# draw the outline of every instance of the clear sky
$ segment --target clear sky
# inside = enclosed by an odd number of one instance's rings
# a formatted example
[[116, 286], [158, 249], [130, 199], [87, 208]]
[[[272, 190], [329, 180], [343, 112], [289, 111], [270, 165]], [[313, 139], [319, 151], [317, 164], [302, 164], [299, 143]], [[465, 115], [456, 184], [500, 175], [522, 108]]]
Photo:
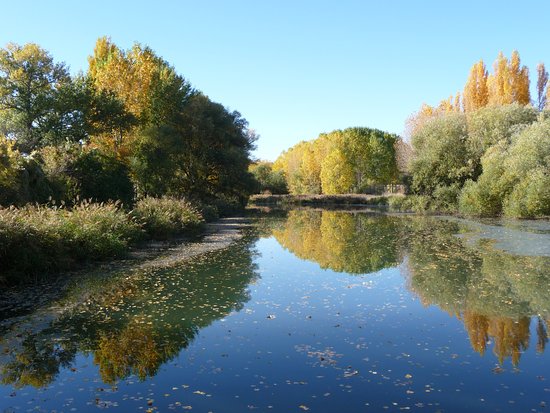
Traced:
[[544, 60], [550, 67], [550, 23], [550, 2], [546, 0], [534, 1], [421, 1], [280, 0], [220, 1], [207, 0], [187, 1], [54, 1], [5, 1], [1, 5], [0, 44], [34, 42], [49, 50], [56, 60], [66, 62], [74, 73], [87, 70], [87, 56], [91, 54], [97, 37], [107, 35], [122, 48], [129, 48], [136, 41], [149, 46], [172, 65], [198, 89], [231, 109], [240, 111], [260, 137], [255, 157], [274, 160], [280, 152], [301, 140], [314, 139], [319, 133], [352, 126], [367, 126], [402, 134], [405, 119], [424, 102], [434, 104], [463, 88], [471, 65], [481, 58], [490, 66], [501, 49], [508, 57], [515, 48], [531, 72], [531, 84], [536, 83], [536, 63]]

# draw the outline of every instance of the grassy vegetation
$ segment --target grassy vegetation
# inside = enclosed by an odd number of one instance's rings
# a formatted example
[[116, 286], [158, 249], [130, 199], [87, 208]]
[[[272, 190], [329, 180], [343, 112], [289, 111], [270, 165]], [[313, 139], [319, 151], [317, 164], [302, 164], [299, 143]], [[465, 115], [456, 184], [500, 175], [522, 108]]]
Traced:
[[161, 198], [157, 198], [147, 197], [137, 202], [134, 209], [131, 214], [142, 226], [147, 236], [153, 239], [167, 239], [188, 230], [196, 230], [203, 222], [203, 218], [200, 212], [188, 201], [165, 197]]
[[96, 203], [82, 202], [70, 208], [50, 206], [33, 206], [29, 205], [19, 208], [11, 207], [0, 210], [0, 284], [10, 284], [22, 281], [29, 277], [72, 268], [84, 262], [118, 257], [124, 255], [130, 247], [140, 241], [150, 239], [162, 239], [197, 230], [204, 221], [200, 212], [188, 201], [169, 198], [154, 199], [146, 198], [137, 203], [135, 209], [129, 212], [125, 211], [119, 203]]

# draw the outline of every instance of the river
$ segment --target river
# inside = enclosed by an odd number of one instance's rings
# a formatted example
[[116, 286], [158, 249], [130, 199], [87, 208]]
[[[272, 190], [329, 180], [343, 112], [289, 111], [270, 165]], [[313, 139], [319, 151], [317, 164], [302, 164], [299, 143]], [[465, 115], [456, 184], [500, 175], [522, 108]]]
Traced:
[[284, 216], [256, 218], [240, 240], [225, 248], [182, 261], [168, 260], [166, 265], [137, 265], [80, 275], [54, 294], [42, 286], [29, 287], [22, 304], [0, 305], [0, 412], [38, 411], [81, 412], [109, 409], [117, 411], [270, 412], [401, 412], [544, 412], [550, 410], [550, 357], [547, 349], [550, 320], [550, 224], [546, 221], [468, 221], [455, 218], [384, 214], [374, 211], [291, 210]]

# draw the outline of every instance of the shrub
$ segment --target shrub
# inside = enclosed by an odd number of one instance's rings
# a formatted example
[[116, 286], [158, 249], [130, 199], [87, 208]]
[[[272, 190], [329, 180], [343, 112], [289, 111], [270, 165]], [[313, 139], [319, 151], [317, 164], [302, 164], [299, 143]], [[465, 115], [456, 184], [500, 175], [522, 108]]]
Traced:
[[138, 240], [143, 235], [140, 225], [122, 209], [120, 203], [96, 203], [82, 202], [69, 211], [62, 211], [61, 217], [64, 221], [62, 228], [63, 235], [79, 259], [86, 259], [90, 258], [101, 259], [119, 256], [125, 253], [130, 243]]
[[4, 278], [13, 278], [17, 274], [37, 274], [70, 268], [75, 262], [102, 259], [119, 256], [126, 252], [130, 243], [136, 241], [142, 234], [140, 226], [123, 211], [117, 203], [93, 204], [85, 202], [75, 206], [72, 210], [53, 207], [27, 206], [19, 208], [0, 209], [0, 265]]
[[430, 208], [431, 210], [439, 212], [456, 212], [458, 208], [458, 196], [459, 198], [461, 187], [457, 183], [447, 186], [437, 186], [432, 195], [433, 200], [432, 200]]
[[411, 164], [411, 172], [413, 176], [412, 188], [416, 193], [425, 194], [432, 194], [437, 187], [456, 184], [461, 185], [472, 176], [473, 169], [470, 163], [468, 150], [466, 145], [467, 137], [467, 130], [466, 115], [458, 113], [454, 113], [431, 119], [413, 135], [412, 142], [416, 155]]
[[205, 221], [207, 222], [211, 222], [216, 220], [219, 218], [219, 214], [217, 206], [201, 203], [195, 203], [196, 207]]
[[500, 141], [504, 141], [510, 143], [513, 135], [524, 126], [528, 125], [536, 121], [537, 117], [537, 110], [530, 106], [516, 104], [497, 106], [488, 106], [468, 114], [468, 145], [472, 160], [476, 165], [480, 165], [480, 159], [489, 148]]
[[96, 150], [81, 152], [72, 165], [72, 176], [76, 182], [78, 193], [81, 199], [92, 199], [97, 202], [115, 201], [116, 200], [120, 201], [126, 206], [131, 207], [133, 203], [134, 193], [134, 189], [133, 184], [130, 178], [128, 169], [124, 163], [113, 156], [102, 153]]
[[424, 213], [430, 210], [431, 200], [430, 196], [420, 195], [409, 195], [407, 196], [392, 196], [388, 197], [388, 201], [389, 209], [393, 211], [406, 212], [411, 212]]
[[541, 168], [539, 168], [525, 176], [514, 188], [514, 189], [505, 201], [503, 210], [506, 216], [522, 218], [531, 218], [545, 216], [550, 216], [550, 175]]
[[501, 141], [489, 149], [481, 160], [483, 171], [476, 182], [470, 181], [464, 187], [460, 196], [459, 204], [460, 212], [468, 215], [487, 216], [493, 216], [503, 214], [513, 217], [534, 217], [548, 214], [548, 186], [550, 171], [550, 120], [542, 120], [522, 129], [518, 134], [513, 136], [511, 144]]
[[185, 200], [165, 197], [159, 198], [146, 197], [137, 202], [131, 214], [137, 221], [141, 223], [148, 236], [155, 239], [165, 239], [171, 236], [183, 233], [185, 231], [192, 231], [198, 228], [204, 221], [199, 211], [189, 202]]
[[97, 150], [82, 150], [79, 145], [68, 145], [64, 147], [46, 147], [41, 149], [38, 156], [42, 163], [44, 171], [51, 185], [51, 198], [61, 201], [70, 202], [76, 199], [91, 199], [97, 202], [120, 201], [125, 205], [131, 207], [133, 202], [134, 190], [127, 166], [112, 155], [105, 154]]

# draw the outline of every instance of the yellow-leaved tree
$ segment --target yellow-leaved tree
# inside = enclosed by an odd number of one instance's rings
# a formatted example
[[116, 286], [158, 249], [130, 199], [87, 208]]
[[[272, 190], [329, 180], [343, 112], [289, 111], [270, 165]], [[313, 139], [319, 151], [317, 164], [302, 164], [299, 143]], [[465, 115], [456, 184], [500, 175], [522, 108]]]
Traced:
[[463, 94], [463, 101], [464, 111], [467, 112], [474, 111], [487, 105], [489, 101], [488, 80], [488, 72], [484, 62], [481, 60], [472, 66]]
[[527, 66], [522, 66], [518, 51], [513, 51], [510, 61], [500, 52], [494, 64], [494, 73], [488, 76], [489, 94], [489, 104], [500, 105], [515, 103], [526, 105], [530, 103], [529, 80], [529, 72]]

